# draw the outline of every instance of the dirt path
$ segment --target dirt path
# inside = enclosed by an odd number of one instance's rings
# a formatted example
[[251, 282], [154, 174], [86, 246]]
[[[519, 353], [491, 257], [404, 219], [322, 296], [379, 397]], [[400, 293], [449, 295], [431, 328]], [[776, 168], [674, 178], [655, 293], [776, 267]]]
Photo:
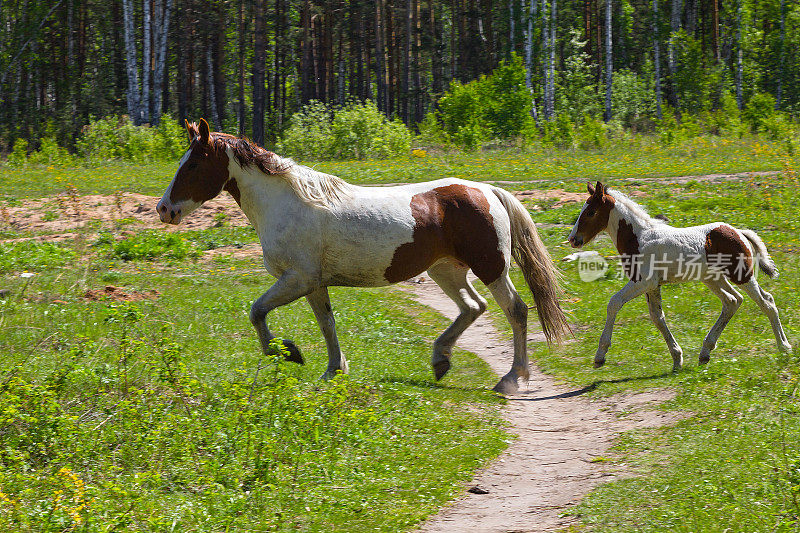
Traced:
[[[553, 379], [533, 368], [527, 389], [510, 398], [504, 414], [517, 438], [497, 460], [479, 472], [465, 488], [464, 494], [423, 524], [419, 532], [527, 532], [556, 531], [576, 521], [571, 517], [560, 516], [594, 487], [626, 473], [613, 471], [592, 460], [604, 455], [620, 432], [631, 429], [664, 425], [676, 421], [675, 414], [652, 411], [652, 404], [672, 398], [672, 391], [662, 390], [593, 401], [582, 395], [586, 390], [576, 390], [556, 384]], [[457, 345], [483, 358], [499, 376], [507, 373], [512, 357], [511, 342], [502, 337], [485, 314], [464, 332]], [[402, 286], [418, 301], [451, 318], [457, 314], [457, 308], [428, 277], [423, 277]], [[465, 492], [472, 485], [487, 490], [488, 494], [474, 494]], [[540, 332], [532, 332], [528, 341], [541, 342], [543, 338]]]

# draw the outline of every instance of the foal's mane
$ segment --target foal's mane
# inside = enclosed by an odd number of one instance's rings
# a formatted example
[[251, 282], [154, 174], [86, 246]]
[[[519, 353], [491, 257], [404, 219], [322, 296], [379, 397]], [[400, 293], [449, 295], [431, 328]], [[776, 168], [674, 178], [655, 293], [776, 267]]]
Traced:
[[615, 199], [617, 208], [621, 216], [634, 226], [645, 227], [652, 227], [663, 223], [663, 221], [651, 217], [644, 208], [629, 197], [617, 190], [613, 189], [607, 189], [608, 193]]
[[279, 177], [286, 181], [300, 198], [312, 205], [327, 208], [337, 204], [344, 198], [349, 196], [350, 185], [340, 178], [332, 175], [326, 174], [298, 164], [291, 159], [282, 157], [259, 146], [245, 137], [238, 137], [228, 134], [216, 132], [213, 136], [214, 142], [222, 144], [216, 148], [230, 148], [236, 161], [243, 169], [254, 166], [265, 174]]

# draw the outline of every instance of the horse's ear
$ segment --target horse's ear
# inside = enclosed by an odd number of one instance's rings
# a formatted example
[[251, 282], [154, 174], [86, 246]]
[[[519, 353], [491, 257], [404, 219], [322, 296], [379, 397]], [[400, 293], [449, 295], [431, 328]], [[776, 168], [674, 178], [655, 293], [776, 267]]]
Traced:
[[205, 119], [201, 119], [199, 126], [199, 133], [202, 144], [208, 144], [210, 137], [210, 129], [209, 125]]
[[595, 188], [595, 192], [598, 196], [602, 196], [605, 192], [605, 188], [603, 184], [599, 181], [596, 184]]
[[595, 189], [590, 182], [587, 182], [587, 189], [589, 193], [589, 194], [593, 196], [595, 193]]
[[198, 134], [197, 127], [195, 123], [189, 123], [187, 119], [185, 119], [185, 125], [190, 144]]

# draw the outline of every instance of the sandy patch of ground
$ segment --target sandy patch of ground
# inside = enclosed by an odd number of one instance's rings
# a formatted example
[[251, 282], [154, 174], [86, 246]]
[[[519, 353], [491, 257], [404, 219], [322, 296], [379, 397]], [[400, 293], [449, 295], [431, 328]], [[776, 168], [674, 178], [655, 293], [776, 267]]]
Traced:
[[[619, 435], [627, 430], [673, 424], [682, 417], [678, 414], [656, 410], [655, 406], [674, 397], [674, 390], [658, 390], [616, 396], [609, 399], [591, 399], [584, 396], [591, 388], [575, 390], [557, 383], [550, 377], [532, 367], [527, 389], [509, 398], [504, 412], [517, 439], [494, 463], [479, 471], [465, 487], [465, 493], [425, 522], [419, 532], [532, 532], [561, 530], [576, 521], [573, 517], [561, 515], [597, 485], [630, 474], [610, 468], [602, 459]], [[500, 335], [485, 314], [464, 332], [457, 344], [485, 359], [499, 376], [507, 373], [513, 357], [511, 342]], [[401, 286], [420, 302], [450, 317], [457, 315], [456, 305], [426, 276]], [[542, 333], [534, 331], [529, 336], [529, 341], [542, 342]], [[480, 490], [468, 491], [475, 486]]]
[[102, 195], [72, 196], [67, 194], [24, 201], [19, 205], [5, 207], [5, 213], [0, 224], [7, 224], [17, 230], [56, 234], [44, 237], [48, 240], [72, 234], [76, 230], [96, 221], [100, 222], [101, 226], [109, 226], [121, 222], [136, 221], [136, 229], [145, 228], [157, 228], [170, 231], [197, 230], [205, 229], [218, 225], [223, 217], [225, 223], [234, 226], [246, 226], [248, 221], [233, 199], [227, 193], [205, 203], [177, 227], [161, 223], [155, 209], [159, 198], [135, 193], [122, 193], [115, 195]]

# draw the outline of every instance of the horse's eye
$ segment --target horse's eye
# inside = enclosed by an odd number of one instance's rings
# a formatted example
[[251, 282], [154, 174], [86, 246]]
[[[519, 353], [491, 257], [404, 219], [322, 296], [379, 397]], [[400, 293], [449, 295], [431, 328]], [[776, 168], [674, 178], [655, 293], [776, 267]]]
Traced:
[[586, 214], [589, 217], [593, 217], [596, 213], [596, 211], [592, 209], [587, 211]]

